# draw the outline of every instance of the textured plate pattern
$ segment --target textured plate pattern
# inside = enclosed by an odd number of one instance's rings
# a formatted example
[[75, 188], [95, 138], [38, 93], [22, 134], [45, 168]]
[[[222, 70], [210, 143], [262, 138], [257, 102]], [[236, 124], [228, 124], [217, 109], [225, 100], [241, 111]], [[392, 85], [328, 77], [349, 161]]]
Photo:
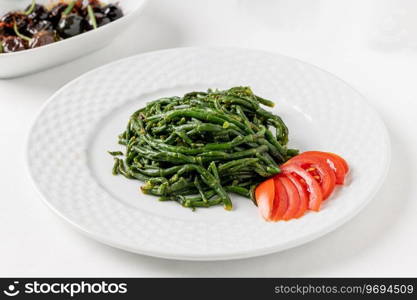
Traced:
[[[169, 258], [205, 260], [238, 258], [259, 255], [281, 250], [306, 242], [326, 233], [343, 223], [358, 212], [373, 196], [383, 181], [389, 162], [389, 142], [385, 128], [373, 110], [369, 108], [358, 93], [341, 81], [319, 69], [286, 57], [257, 51], [217, 48], [185, 48], [154, 52], [126, 59], [95, 70], [72, 82], [59, 91], [47, 102], [34, 124], [28, 142], [28, 162], [31, 175], [48, 205], [68, 221], [92, 237], [108, 244], [139, 253]], [[89, 148], [97, 130], [113, 112], [129, 102], [163, 90], [201, 86], [207, 88], [230, 87], [236, 85], [250, 85], [259, 94], [273, 99], [299, 113], [307, 126], [317, 128], [317, 144], [301, 142], [304, 150], [312, 149], [333, 151], [342, 154], [353, 167], [349, 185], [331, 199], [320, 213], [311, 213], [299, 220], [274, 224], [265, 223], [255, 214], [243, 217], [228, 216], [219, 218], [214, 221], [209, 218], [183, 218], [174, 214], [170, 217], [127, 205], [117, 199], [96, 179], [90, 167]], [[289, 137], [298, 136], [293, 131]]]

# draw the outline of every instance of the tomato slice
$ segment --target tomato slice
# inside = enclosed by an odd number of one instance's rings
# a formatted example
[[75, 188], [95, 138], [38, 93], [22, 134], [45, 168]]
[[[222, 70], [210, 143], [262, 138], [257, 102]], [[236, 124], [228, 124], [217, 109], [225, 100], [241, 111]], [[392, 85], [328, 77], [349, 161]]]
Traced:
[[275, 183], [273, 178], [270, 178], [258, 185], [256, 189], [255, 190], [255, 199], [258, 206], [259, 211], [262, 217], [266, 220], [271, 220], [274, 202], [275, 196]]
[[275, 177], [275, 181], [279, 180], [285, 188], [288, 200], [288, 207], [283, 216], [282, 217], [283, 220], [289, 220], [294, 218], [298, 211], [300, 207], [300, 196], [297, 189], [293, 183], [288, 179], [286, 175], [279, 175]]
[[275, 199], [273, 211], [272, 216], [272, 220], [275, 221], [283, 220], [283, 217], [287, 210], [289, 201], [287, 193], [285, 187], [280, 180], [277, 179], [277, 177], [274, 177], [275, 189]]
[[344, 159], [340, 156], [334, 153], [329, 152], [325, 152], [334, 159], [340, 161], [343, 165], [345, 169], [345, 174], [347, 174], [348, 173], [350, 169], [348, 164], [345, 159]]
[[304, 215], [308, 208], [309, 198], [308, 192], [307, 191], [304, 185], [293, 175], [289, 173], [285, 174], [288, 179], [289, 180], [290, 180], [297, 190], [300, 200], [298, 211], [295, 213], [294, 218], [299, 218]]
[[345, 177], [347, 172], [346, 169], [345, 164], [347, 165], [345, 161], [340, 157], [334, 154], [330, 153], [323, 152], [317, 151], [308, 151], [298, 155], [302, 157], [310, 156], [314, 156], [325, 160], [326, 162], [335, 173], [336, 179], [336, 184], [344, 184]]
[[309, 201], [308, 208], [314, 211], [319, 211], [321, 204], [323, 200], [323, 195], [321, 187], [319, 183], [305, 170], [298, 165], [293, 163], [288, 163], [288, 162], [280, 167], [284, 174], [288, 174], [294, 173], [301, 177], [305, 182], [308, 188], [309, 196]]
[[331, 194], [334, 190], [336, 183], [336, 178], [335, 173], [329, 166], [325, 160], [316, 156], [306, 154], [304, 155], [299, 155], [294, 157], [289, 160], [286, 164], [296, 164], [304, 169], [313, 169], [309, 171], [317, 171], [319, 177], [320, 185], [322, 189], [323, 193], [323, 199], [327, 199]]

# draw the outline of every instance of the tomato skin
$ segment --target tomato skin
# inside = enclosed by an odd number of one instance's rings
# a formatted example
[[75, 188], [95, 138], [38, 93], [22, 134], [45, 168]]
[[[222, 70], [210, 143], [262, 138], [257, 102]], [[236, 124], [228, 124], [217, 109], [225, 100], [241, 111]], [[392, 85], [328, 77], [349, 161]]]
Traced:
[[305, 170], [296, 164], [291, 163], [287, 163], [281, 166], [281, 169], [284, 174], [288, 174], [294, 173], [301, 177], [306, 183], [308, 187], [309, 196], [309, 200], [308, 209], [315, 211], [319, 211], [321, 204], [323, 200], [323, 195], [321, 187], [319, 183]]
[[306, 189], [302, 183], [293, 175], [289, 173], [284, 175], [286, 175], [286, 176], [292, 183], [295, 187], [297, 189], [300, 200], [299, 208], [297, 212], [295, 213], [294, 218], [299, 218], [304, 215], [308, 208], [309, 202], [309, 195]]
[[287, 221], [288, 220], [293, 219], [299, 210], [300, 206], [300, 196], [298, 191], [294, 184], [290, 181], [286, 175], [280, 175], [275, 177], [275, 181], [279, 180], [281, 182], [285, 189], [287, 195], [288, 201], [288, 207], [283, 216], [282, 215], [282, 219]]
[[345, 169], [345, 174], [347, 174], [349, 172], [350, 168], [348, 164], [345, 159], [344, 159], [340, 156], [334, 153], [328, 152], [326, 152], [327, 154], [336, 160], [339, 160], [343, 165]]
[[323, 197], [324, 200], [330, 196], [334, 190], [336, 183], [336, 178], [335, 173], [330, 167], [324, 159], [311, 155], [305, 154], [307, 155], [299, 155], [290, 159], [286, 164], [296, 164], [301, 167], [306, 165], [310, 165], [316, 169], [319, 174], [321, 181], [321, 185]]
[[275, 183], [273, 178], [270, 178], [258, 185], [255, 191], [255, 199], [258, 206], [258, 209], [261, 215], [265, 220], [270, 221], [272, 216], [273, 207], [275, 198]]
[[283, 220], [283, 217], [287, 210], [289, 201], [286, 189], [282, 182], [275, 177], [274, 176], [275, 190], [275, 198], [274, 207], [272, 215], [272, 220], [275, 221]]
[[282, 172], [274, 176], [259, 184], [255, 190], [255, 199], [262, 217], [268, 221], [277, 221], [284, 220], [286, 221], [303, 216], [307, 210], [320, 211], [322, 201], [329, 197], [334, 190], [336, 184], [344, 184], [346, 175], [349, 171], [349, 167], [346, 161], [339, 156], [333, 153], [314, 151], [308, 151], [292, 158], [280, 166]]
[[344, 183], [345, 177], [349, 168], [347, 165], [346, 161], [339, 156], [335, 154], [331, 153], [316, 151], [308, 151], [298, 155], [301, 157], [314, 156], [325, 160], [326, 162], [335, 173], [336, 179], [336, 184], [340, 184], [343, 185]]

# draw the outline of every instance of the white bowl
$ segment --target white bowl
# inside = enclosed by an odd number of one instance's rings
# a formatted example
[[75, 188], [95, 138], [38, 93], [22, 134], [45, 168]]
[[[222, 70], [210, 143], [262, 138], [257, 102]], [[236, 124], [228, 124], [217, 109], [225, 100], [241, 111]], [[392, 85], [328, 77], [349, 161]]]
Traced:
[[[4, 53], [0, 54], [0, 78], [8, 78], [20, 76], [36, 72], [61, 64], [68, 62], [104, 47], [108, 44], [132, 23], [134, 19], [141, 11], [145, 4], [146, 0], [124, 0], [120, 1], [108, 0], [102, 0], [103, 3], [113, 3], [118, 2], [124, 13], [123, 17], [106, 25], [93, 30], [68, 39], [41, 47], [13, 53]], [[0, 8], [1, 15], [11, 10], [23, 10], [30, 2], [30, 0], [2, 0]], [[37, 3], [50, 3], [56, 1], [46, 0], [37, 0]]]

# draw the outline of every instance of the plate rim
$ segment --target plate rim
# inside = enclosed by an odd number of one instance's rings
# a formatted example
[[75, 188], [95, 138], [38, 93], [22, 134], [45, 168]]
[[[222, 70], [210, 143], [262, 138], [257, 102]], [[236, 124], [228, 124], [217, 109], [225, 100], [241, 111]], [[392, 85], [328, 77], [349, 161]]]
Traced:
[[[314, 64], [296, 58], [271, 51], [266, 51], [261, 49], [241, 47], [197, 46], [183, 47], [170, 48], [144, 52], [117, 60], [93, 69], [69, 81], [51, 95], [40, 107], [32, 120], [25, 138], [25, 165], [33, 186], [44, 204], [68, 224], [79, 232], [88, 237], [105, 245], [133, 253], [154, 257], [173, 260], [188, 261], [215, 261], [234, 260], [262, 256], [283, 251], [289, 249], [308, 243], [321, 237], [337, 229], [351, 220], [356, 216], [373, 200], [385, 181], [389, 171], [391, 162], [391, 142], [388, 130], [382, 118], [369, 102], [366, 97], [351, 85], [336, 75]], [[235, 251], [232, 253], [223, 254], [219, 253], [213, 254], [192, 255], [186, 254], [172, 254], [168, 252], [151, 250], [151, 251], [128, 247], [114, 241], [99, 233], [91, 231], [67, 217], [51, 204], [44, 195], [35, 181], [35, 177], [30, 166], [29, 155], [29, 142], [36, 123], [49, 104], [54, 101], [55, 97], [73, 83], [93, 73], [129, 60], [133, 60], [145, 55], [156, 54], [162, 54], [166, 52], [187, 50], [190, 51], [199, 49], [210, 50], [212, 51], [225, 49], [229, 50], [257, 52], [261, 54], [277, 56], [303, 64], [325, 73], [342, 83], [360, 96], [361, 100], [366, 107], [373, 113], [380, 124], [383, 140], [385, 144], [384, 153], [384, 169], [379, 176], [378, 182], [369, 193], [365, 200], [359, 205], [351, 213], [336, 221], [327, 225], [319, 231], [301, 236], [297, 239], [278, 245], [239, 252]]]

